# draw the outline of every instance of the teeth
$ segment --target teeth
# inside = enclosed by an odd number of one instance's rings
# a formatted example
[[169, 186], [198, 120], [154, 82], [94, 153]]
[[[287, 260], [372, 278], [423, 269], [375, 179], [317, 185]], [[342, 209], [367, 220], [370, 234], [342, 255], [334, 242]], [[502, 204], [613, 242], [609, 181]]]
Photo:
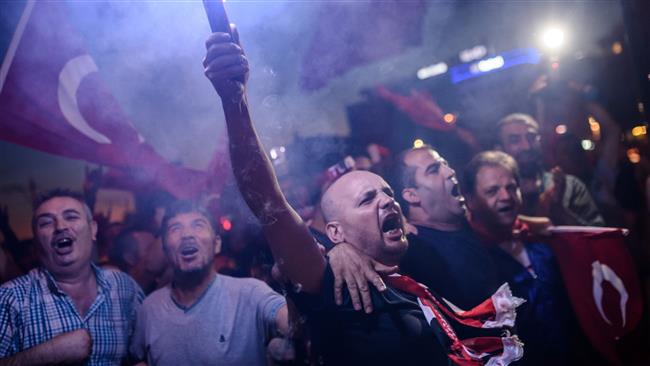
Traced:
[[72, 239], [68, 238], [64, 238], [57, 240], [55, 243], [56, 247], [62, 247], [67, 246], [72, 244]]

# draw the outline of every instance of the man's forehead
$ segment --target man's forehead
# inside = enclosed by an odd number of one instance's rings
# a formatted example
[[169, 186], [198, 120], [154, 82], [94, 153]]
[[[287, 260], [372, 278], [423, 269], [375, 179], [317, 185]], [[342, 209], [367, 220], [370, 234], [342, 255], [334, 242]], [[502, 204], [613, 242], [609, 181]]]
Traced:
[[354, 196], [354, 195], [372, 188], [387, 187], [387, 183], [379, 176], [373, 173], [365, 171], [352, 171], [340, 177], [330, 188], [336, 195]]
[[520, 134], [533, 133], [538, 133], [537, 129], [522, 121], [514, 121], [501, 126], [501, 134], [506, 135]]
[[83, 212], [83, 204], [76, 199], [71, 197], [54, 197], [42, 203], [37, 207], [34, 213], [35, 215], [39, 215], [43, 214], [69, 210], [74, 210], [79, 212]]
[[509, 169], [500, 165], [484, 165], [478, 170], [476, 180], [477, 184], [484, 185], [490, 185], [498, 183], [500, 180], [505, 179], [509, 182], [511, 181], [515, 181], [513, 172]]
[[445, 159], [441, 157], [437, 151], [430, 149], [419, 149], [410, 151], [405, 157], [405, 165], [413, 167], [424, 167], [434, 162], [441, 162]]
[[208, 218], [203, 214], [199, 212], [195, 211], [191, 211], [189, 212], [185, 212], [179, 213], [169, 219], [169, 224], [176, 223], [185, 222], [189, 222], [197, 220], [203, 220], [208, 221]]

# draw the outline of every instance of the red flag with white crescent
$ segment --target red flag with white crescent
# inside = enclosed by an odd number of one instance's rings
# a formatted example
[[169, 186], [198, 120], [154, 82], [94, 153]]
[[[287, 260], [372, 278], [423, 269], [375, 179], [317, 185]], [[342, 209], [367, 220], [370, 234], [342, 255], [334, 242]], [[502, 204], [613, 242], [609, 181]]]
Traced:
[[579, 227], [565, 227], [559, 226], [551, 229], [552, 234], [549, 243], [553, 249], [562, 273], [569, 297], [581, 326], [586, 335], [597, 350], [613, 364], [621, 364], [621, 358], [617, 351], [619, 339], [630, 333], [639, 325], [643, 310], [643, 299], [638, 276], [634, 263], [625, 245], [626, 230], [613, 228]]
[[80, 159], [108, 166], [134, 168], [169, 192], [178, 197], [188, 198], [196, 196], [210, 184], [208, 175], [204, 172], [170, 164], [147, 143], [131, 123], [101, 78], [97, 65], [85, 48], [81, 37], [68, 21], [65, 2], [29, 0], [25, 5], [0, 68], [0, 139], [42, 151], [74, 159]]

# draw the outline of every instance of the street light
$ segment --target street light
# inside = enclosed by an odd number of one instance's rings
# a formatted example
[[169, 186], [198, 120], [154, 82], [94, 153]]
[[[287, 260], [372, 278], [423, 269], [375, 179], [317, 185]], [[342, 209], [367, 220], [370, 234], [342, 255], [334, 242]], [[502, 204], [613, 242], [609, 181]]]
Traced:
[[565, 32], [561, 28], [555, 27], [549, 27], [543, 31], [541, 39], [543, 44], [547, 49], [552, 50], [558, 50], [564, 45], [565, 41]]

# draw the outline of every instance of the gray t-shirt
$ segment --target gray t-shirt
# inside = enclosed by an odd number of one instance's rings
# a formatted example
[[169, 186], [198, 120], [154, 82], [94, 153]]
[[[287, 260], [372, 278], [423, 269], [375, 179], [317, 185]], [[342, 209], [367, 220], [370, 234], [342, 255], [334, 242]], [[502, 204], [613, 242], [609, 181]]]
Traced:
[[266, 365], [266, 342], [269, 338], [269, 333], [275, 326], [275, 321], [278, 310], [286, 304], [285, 298], [276, 293], [262, 281], [250, 278], [235, 278], [223, 275], [217, 275], [214, 281], [199, 300], [189, 308], [183, 309], [172, 300], [169, 286], [158, 290], [145, 299], [138, 313], [135, 331], [130, 348], [132, 356], [139, 361], [146, 361], [150, 365]]

